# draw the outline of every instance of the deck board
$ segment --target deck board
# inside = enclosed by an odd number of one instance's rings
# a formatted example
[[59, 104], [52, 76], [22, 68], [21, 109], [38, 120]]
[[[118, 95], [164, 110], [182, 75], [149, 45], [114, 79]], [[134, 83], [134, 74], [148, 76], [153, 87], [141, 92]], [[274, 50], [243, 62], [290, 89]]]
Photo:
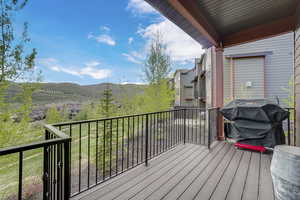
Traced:
[[272, 181], [270, 171], [270, 163], [271, 155], [262, 154], [254, 152], [238, 150], [231, 145], [225, 142], [216, 142], [210, 151], [204, 146], [189, 144], [181, 145], [151, 160], [148, 167], [142, 165], [128, 171], [123, 174], [72, 198], [74, 200], [113, 200], [125, 200], [129, 199], [134, 200], [160, 200], [158, 199], [171, 200], [179, 199], [188, 200], [196, 199], [207, 200], [223, 200], [227, 199], [231, 200], [240, 199], [250, 200], [255, 199], [274, 199], [274, 194]]
[[251, 157], [251, 161], [249, 166], [248, 175], [246, 181], [242, 199], [245, 200], [253, 200], [258, 199], [259, 181], [260, 163], [260, 154], [258, 153], [252, 153]]
[[251, 157], [251, 152], [244, 151], [243, 156], [236, 174], [233, 180], [231, 187], [230, 187], [226, 197], [227, 200], [241, 200], [242, 198], [244, 188], [248, 173], [248, 170]]
[[[224, 143], [219, 143], [213, 150], [210, 154], [208, 154], [202, 162], [190, 173], [180, 182], [178, 182], [178, 184], [170, 190], [163, 191], [164, 195], [161, 199], [165, 199], [170, 200], [177, 199], [189, 186], [192, 182], [192, 180], [204, 171], [204, 170], [208, 165], [211, 159], [212, 160], [213, 159], [215, 155], [221, 151], [224, 146]], [[155, 200], [155, 198], [151, 198], [154, 200]]]
[[98, 196], [102, 196], [117, 189], [121, 186], [127, 183], [132, 180], [138, 176], [146, 176], [150, 171], [155, 170], [165, 166], [168, 163], [178, 159], [178, 157], [180, 157], [197, 147], [191, 145], [187, 147], [183, 145], [179, 145], [179, 146], [172, 150], [166, 154], [162, 154], [159, 158], [160, 159], [155, 159], [151, 160], [151, 162], [148, 167], [140, 166], [123, 174], [118, 177], [111, 179], [111, 180], [91, 189], [86, 193], [89, 193], [88, 197], [85, 192], [84, 193], [75, 197], [74, 199], [80, 199], [84, 200], [93, 199], [97, 199]]
[[243, 155], [243, 152], [241, 151], [236, 151], [236, 153], [234, 157], [220, 181], [217, 186], [212, 196], [211, 195], [211, 200], [218, 200], [224, 198], [226, 195], [232, 183], [238, 168], [240, 164], [241, 159]]

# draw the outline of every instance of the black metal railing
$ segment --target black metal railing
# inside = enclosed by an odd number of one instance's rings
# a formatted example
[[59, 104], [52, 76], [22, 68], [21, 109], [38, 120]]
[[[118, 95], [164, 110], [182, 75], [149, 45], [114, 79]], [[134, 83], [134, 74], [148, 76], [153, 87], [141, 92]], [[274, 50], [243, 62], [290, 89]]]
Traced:
[[51, 125], [45, 125], [45, 140], [37, 143], [4, 149], [0, 150], [0, 156], [5, 156], [13, 154], [19, 154], [18, 167], [19, 171], [18, 180], [18, 194], [17, 199], [22, 199], [22, 188], [27, 177], [23, 176], [25, 162], [24, 164], [23, 152], [31, 150], [35, 150], [39, 149], [42, 163], [42, 169], [39, 173], [43, 180], [42, 185], [43, 188], [41, 194], [43, 199], [48, 200], [56, 199], [57, 200], [67, 199], [85, 191], [118, 175], [141, 164], [148, 165], [148, 161], [164, 152], [169, 150], [180, 144], [189, 143], [205, 145], [209, 146], [214, 139], [215, 129], [212, 127], [216, 124], [209, 125], [208, 119], [214, 121], [216, 110], [212, 109], [208, 111], [198, 108], [185, 108], [180, 109], [158, 112], [100, 119], [62, 123]]
[[144, 163], [147, 165], [149, 160], [172, 148], [181, 143], [190, 143], [206, 145], [210, 144], [208, 128], [206, 120], [207, 116], [206, 110], [197, 108], [192, 108], [188, 109], [181, 109], [150, 113], [117, 117], [102, 119], [90, 120], [55, 124], [54, 126], [72, 138], [70, 149], [71, 189], [71, 196], [74, 196], [116, 176], [132, 168]]
[[295, 108], [285, 108], [289, 113], [289, 114], [288, 118], [284, 121], [283, 122], [283, 127], [285, 135], [286, 144], [293, 146], [296, 146], [296, 138], [295, 123]]
[[207, 110], [207, 114], [208, 120], [206, 121], [208, 128], [208, 147], [210, 150], [210, 147], [213, 141], [216, 141], [218, 136], [218, 131], [220, 130], [219, 125], [220, 127], [220, 119], [222, 119], [222, 116], [220, 112], [220, 108], [216, 107], [212, 108], [210, 108]]
[[[17, 162], [18, 170], [18, 176], [17, 180], [18, 188], [17, 195], [13, 198], [20, 199], [24, 199], [24, 193], [23, 189], [25, 177], [24, 175], [25, 171], [24, 160], [24, 153], [34, 150], [41, 150], [43, 153], [42, 159], [43, 161], [42, 167], [43, 169], [40, 175], [43, 180], [42, 199], [64, 199], [68, 198], [70, 194], [69, 190], [70, 186], [69, 171], [69, 146], [71, 138], [60, 131], [49, 125], [46, 125], [46, 136], [45, 140], [26, 145], [22, 145], [3, 149], [0, 150], [0, 154], [1, 158], [5, 157], [14, 156], [18, 156]], [[39, 172], [36, 172], [37, 177]], [[8, 182], [11, 180], [5, 180]], [[7, 158], [10, 160], [11, 158]]]

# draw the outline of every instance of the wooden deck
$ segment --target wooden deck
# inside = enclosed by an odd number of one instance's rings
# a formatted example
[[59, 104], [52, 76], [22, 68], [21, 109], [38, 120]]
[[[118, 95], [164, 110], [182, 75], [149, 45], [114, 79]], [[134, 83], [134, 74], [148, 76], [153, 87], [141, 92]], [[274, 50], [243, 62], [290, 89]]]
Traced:
[[222, 142], [216, 142], [210, 152], [206, 147], [192, 144], [180, 145], [173, 149], [150, 161], [148, 168], [143, 165], [135, 168], [117, 177], [73, 198], [73, 199], [90, 200], [125, 200], [129, 199], [142, 200], [142, 199], [153, 200], [165, 199], [172, 200], [178, 199], [187, 200], [194, 199], [209, 200], [221, 200], [226, 199], [230, 200], [251, 199], [270, 200], [274, 199], [274, 195], [272, 182], [270, 174], [270, 166], [271, 156], [254, 152], [238, 150], [228, 143]]

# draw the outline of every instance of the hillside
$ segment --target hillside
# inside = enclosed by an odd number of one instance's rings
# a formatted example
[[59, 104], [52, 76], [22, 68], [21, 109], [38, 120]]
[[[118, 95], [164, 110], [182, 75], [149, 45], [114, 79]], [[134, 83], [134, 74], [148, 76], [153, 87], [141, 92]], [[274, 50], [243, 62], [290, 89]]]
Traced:
[[[125, 92], [130, 96], [135, 94], [142, 93], [145, 86], [141, 85], [130, 84], [122, 85], [118, 84], [104, 83], [92, 85], [80, 85], [72, 83], [40, 83], [39, 89], [33, 94], [33, 103], [36, 105], [41, 105], [55, 103], [65, 103], [69, 102], [78, 103], [82, 103], [100, 98], [104, 90], [108, 87], [112, 89], [112, 92], [117, 101]], [[18, 94], [21, 90], [20, 84], [12, 83], [8, 90], [7, 96], [9, 100], [16, 103], [20, 102], [20, 99], [16, 98], [16, 94]]]

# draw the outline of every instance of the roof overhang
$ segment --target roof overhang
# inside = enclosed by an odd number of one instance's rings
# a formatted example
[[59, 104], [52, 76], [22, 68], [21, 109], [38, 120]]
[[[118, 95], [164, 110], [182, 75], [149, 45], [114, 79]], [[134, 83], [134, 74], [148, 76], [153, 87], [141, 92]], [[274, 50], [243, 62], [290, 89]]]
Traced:
[[293, 31], [295, 28], [295, 14], [297, 9], [300, 5], [300, 0], [226, 0], [227, 1], [212, 0], [145, 0], [150, 4], [202, 45], [205, 49], [212, 46], [221, 47], [227, 47], [239, 44], [266, 38]]

